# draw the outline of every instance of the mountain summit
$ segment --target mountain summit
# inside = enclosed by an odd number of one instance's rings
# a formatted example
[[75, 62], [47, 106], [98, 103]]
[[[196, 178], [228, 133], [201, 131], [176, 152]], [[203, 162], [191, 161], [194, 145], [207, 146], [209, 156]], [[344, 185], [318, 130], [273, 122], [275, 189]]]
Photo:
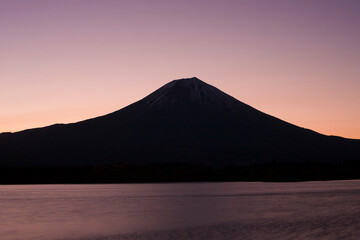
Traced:
[[212, 107], [216, 106], [227, 107], [238, 104], [238, 101], [234, 98], [228, 95], [216, 88], [206, 83], [195, 77], [191, 78], [188, 78], [171, 81], [142, 100], [148, 105], [151, 106], [159, 106], [157, 107], [166, 106], [191, 105], [193, 104]]
[[181, 162], [198, 163], [214, 166], [255, 164], [270, 162], [303, 162], [307, 161], [326, 162], [337, 162], [360, 159], [360, 141], [327, 136], [291, 124], [261, 112], [245, 104], [214, 87], [196, 78], [189, 78], [171, 81], [144, 98], [122, 109], [107, 115], [71, 124], [59, 124], [42, 128], [32, 129], [10, 134], [0, 134], [0, 166], [58, 166], [81, 165], [100, 165], [118, 163], [177, 163]]

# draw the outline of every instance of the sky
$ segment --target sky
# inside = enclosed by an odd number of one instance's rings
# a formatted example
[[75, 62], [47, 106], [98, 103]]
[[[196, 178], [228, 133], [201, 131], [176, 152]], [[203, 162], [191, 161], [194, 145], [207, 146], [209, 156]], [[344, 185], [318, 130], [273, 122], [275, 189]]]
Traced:
[[0, 0], [0, 132], [11, 132], [54, 124], [75, 122], [113, 112], [144, 97], [171, 80], [195, 76], [259, 110], [299, 126], [325, 134], [360, 139], [360, 0], [222, 0], [216, 1], [184, 0], [180, 1], [164, 0]]

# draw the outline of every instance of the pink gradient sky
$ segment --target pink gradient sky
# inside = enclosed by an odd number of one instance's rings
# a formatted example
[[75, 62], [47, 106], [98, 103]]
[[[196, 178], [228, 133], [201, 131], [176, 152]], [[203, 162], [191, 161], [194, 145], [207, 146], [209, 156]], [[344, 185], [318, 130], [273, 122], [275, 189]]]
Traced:
[[262, 111], [297, 125], [329, 135], [337, 135], [353, 138], [360, 138], [360, 0], [288, 0], [208, 1], [134, 0], [130, 1], [100, 0], [0, 0], [0, 132], [15, 131], [58, 123], [66, 123], [78, 121], [115, 111], [143, 97], [173, 79], [195, 76], [215, 86], [242, 101]]

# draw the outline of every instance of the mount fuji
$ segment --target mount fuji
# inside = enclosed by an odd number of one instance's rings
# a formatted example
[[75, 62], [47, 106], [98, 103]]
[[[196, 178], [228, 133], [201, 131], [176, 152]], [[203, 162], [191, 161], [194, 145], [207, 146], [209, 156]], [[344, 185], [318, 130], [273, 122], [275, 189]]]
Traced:
[[360, 141], [331, 136], [326, 136], [313, 131], [296, 126], [259, 111], [212, 86], [196, 78], [190, 78], [171, 81], [146, 97], [118, 111], [99, 117], [71, 124], [58, 124], [41, 128], [25, 130], [20, 132], [0, 134], [0, 167], [23, 167], [80, 166], [85, 165], [90, 166], [127, 163], [143, 164], [164, 163], [197, 163], [212, 166], [259, 164], [270, 162], [286, 162], [293, 163], [310, 161], [332, 163], [360, 160]]

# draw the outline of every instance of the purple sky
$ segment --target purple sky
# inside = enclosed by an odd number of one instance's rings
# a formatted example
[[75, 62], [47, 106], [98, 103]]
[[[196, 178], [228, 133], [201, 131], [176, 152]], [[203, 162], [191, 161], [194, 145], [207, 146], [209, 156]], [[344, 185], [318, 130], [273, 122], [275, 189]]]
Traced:
[[195, 76], [217, 87], [240, 100], [260, 110], [289, 122], [326, 134], [337, 135], [360, 139], [360, 1], [342, 0], [311, 0], [185, 1], [61, 0], [3, 0], [0, 4], [0, 131], [14, 131], [61, 122], [68, 123], [112, 112], [138, 100], [173, 79]]

